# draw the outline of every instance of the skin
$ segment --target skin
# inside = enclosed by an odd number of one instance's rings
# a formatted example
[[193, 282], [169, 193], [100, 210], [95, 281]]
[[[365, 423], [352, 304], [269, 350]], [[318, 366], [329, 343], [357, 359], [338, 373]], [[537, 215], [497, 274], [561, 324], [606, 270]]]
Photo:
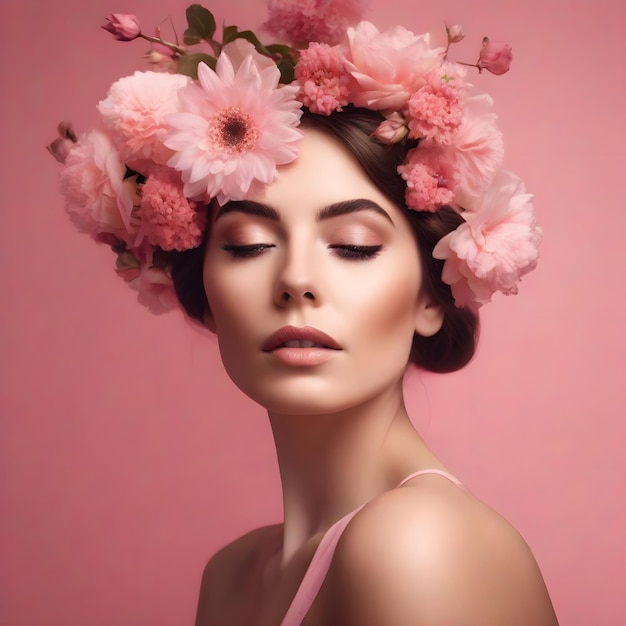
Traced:
[[[415, 241], [401, 209], [393, 205], [368, 179], [356, 161], [336, 140], [316, 130], [306, 130], [297, 161], [280, 168], [278, 181], [249, 195], [250, 203], [235, 203], [215, 210], [204, 266], [204, 282], [211, 309], [205, 324], [216, 333], [225, 368], [242, 391], [267, 409], [277, 451], [283, 491], [284, 523], [255, 530], [221, 550], [208, 564], [203, 577], [196, 624], [277, 626], [281, 622], [324, 531], [337, 520], [366, 501], [341, 538], [326, 580], [303, 625], [415, 626], [420, 624], [553, 626], [557, 622], [539, 570], [526, 544], [509, 524], [466, 491], [437, 475], [420, 476], [397, 488], [403, 477], [419, 469], [444, 468], [413, 428], [404, 405], [402, 383], [413, 334], [434, 335], [442, 323], [442, 313], [421, 286], [421, 269]], [[330, 335], [340, 346], [320, 365], [296, 367], [261, 349], [268, 336], [285, 325], [314, 327]], [[357, 200], [357, 210], [346, 211], [344, 202]]]

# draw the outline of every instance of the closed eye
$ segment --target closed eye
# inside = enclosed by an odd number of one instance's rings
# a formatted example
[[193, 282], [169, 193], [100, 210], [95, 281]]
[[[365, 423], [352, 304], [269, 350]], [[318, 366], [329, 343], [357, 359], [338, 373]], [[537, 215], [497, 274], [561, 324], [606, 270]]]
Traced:
[[383, 246], [379, 245], [366, 246], [360, 245], [338, 244], [333, 244], [328, 247], [335, 251], [335, 254], [341, 258], [349, 260], [366, 260], [371, 259], [377, 256], [381, 250]]
[[225, 243], [221, 245], [221, 249], [229, 253], [233, 258], [249, 258], [258, 256], [268, 249], [276, 246], [272, 244], [266, 244], [262, 243], [243, 245], [235, 245]]

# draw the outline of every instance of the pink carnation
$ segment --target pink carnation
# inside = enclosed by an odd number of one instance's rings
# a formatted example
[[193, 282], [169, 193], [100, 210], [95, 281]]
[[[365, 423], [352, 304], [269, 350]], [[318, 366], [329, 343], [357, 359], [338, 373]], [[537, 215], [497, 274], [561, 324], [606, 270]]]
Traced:
[[459, 176], [459, 185], [462, 193], [472, 196], [479, 196], [488, 188], [495, 174], [501, 167], [504, 155], [504, 149], [502, 135], [496, 125], [496, 116], [491, 109], [492, 101], [487, 94], [467, 97], [464, 101], [462, 120], [455, 137], [453, 146], [457, 171]]
[[183, 186], [178, 175], [170, 170], [163, 168], [150, 175], [142, 187], [141, 196], [141, 207], [139, 212], [142, 222], [140, 234], [145, 236], [152, 245], [158, 246], [165, 250], [177, 250], [182, 251], [196, 247], [201, 243], [206, 223], [206, 216], [199, 203], [188, 200], [183, 193]]
[[147, 71], [136, 72], [131, 76], [124, 77], [113, 83], [106, 99], [99, 103], [98, 108], [103, 117], [105, 125], [111, 130], [122, 159], [135, 169], [145, 174], [150, 170], [151, 162], [164, 165], [174, 152], [163, 145], [163, 141], [169, 129], [164, 117], [177, 110], [177, 91], [189, 83], [190, 79], [184, 75]]
[[499, 291], [507, 295], [517, 293], [521, 277], [535, 268], [539, 256], [538, 249], [542, 236], [542, 231], [536, 224], [533, 212], [532, 196], [526, 193], [522, 181], [510, 172], [500, 171], [495, 177], [492, 185], [483, 198], [478, 201], [467, 221], [438, 242], [433, 252], [434, 257], [445, 261], [441, 280], [450, 285], [457, 306], [480, 306], [490, 301], [494, 292]]
[[371, 23], [363, 21], [354, 28], [348, 29], [348, 46], [346, 52], [346, 66], [353, 79], [351, 88], [352, 92], [350, 99], [356, 106], [377, 110], [404, 112], [410, 95], [424, 83], [424, 76], [431, 70], [440, 66], [443, 60], [444, 49], [431, 49], [428, 34], [416, 35], [400, 26], [381, 32]]
[[339, 43], [345, 35], [346, 28], [360, 21], [364, 14], [367, 2], [363, 0], [268, 0], [268, 19], [263, 25], [264, 30], [274, 36], [297, 45], [306, 45], [310, 42], [321, 42], [333, 45]]
[[311, 43], [307, 49], [303, 50], [295, 69], [295, 77], [300, 87], [299, 100], [313, 112], [318, 114], [329, 115], [335, 110], [340, 111], [348, 102], [349, 91], [348, 89], [349, 77], [346, 72], [341, 55], [337, 47], [332, 47], [327, 44]]
[[462, 111], [458, 90], [453, 84], [443, 79], [439, 72], [431, 72], [428, 76], [424, 85], [410, 96], [408, 103], [409, 123], [409, 137], [416, 139], [428, 139], [444, 145], [452, 143], [461, 121]]
[[398, 172], [407, 183], [407, 189], [405, 195], [406, 204], [409, 209], [424, 211], [435, 211], [442, 206], [454, 201], [456, 185], [456, 178], [453, 163], [446, 158], [446, 154], [442, 151], [429, 151], [423, 150], [419, 147], [408, 152], [406, 162], [398, 168]]
[[69, 151], [61, 177], [61, 189], [66, 201], [66, 209], [71, 219], [80, 231], [94, 236], [102, 232], [114, 234], [122, 240], [129, 242], [137, 229], [132, 213], [136, 190], [135, 178], [124, 179], [126, 167], [122, 162], [108, 135], [99, 131], [93, 131], [80, 139], [73, 149]]

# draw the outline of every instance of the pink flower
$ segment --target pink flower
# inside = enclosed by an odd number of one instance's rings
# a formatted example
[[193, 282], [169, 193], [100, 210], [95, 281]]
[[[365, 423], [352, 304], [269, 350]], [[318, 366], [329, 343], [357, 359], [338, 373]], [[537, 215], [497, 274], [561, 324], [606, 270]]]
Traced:
[[452, 143], [461, 121], [462, 109], [458, 91], [453, 84], [444, 80], [438, 72], [429, 72], [424, 85], [410, 96], [408, 101], [409, 127], [409, 137], [416, 139], [428, 139], [444, 145]]
[[483, 37], [482, 46], [477, 64], [479, 70], [485, 69], [490, 72], [496, 75], [500, 75], [509, 71], [511, 62], [513, 57], [511, 48], [508, 44], [497, 42], [491, 42], [488, 37]]
[[58, 162], [65, 163], [70, 151], [73, 149], [77, 141], [77, 139], [71, 122], [61, 122], [58, 127], [58, 132], [60, 136], [48, 145], [47, 149], [50, 153]]
[[110, 233], [129, 243], [138, 229], [132, 215], [136, 188], [135, 179], [124, 179], [126, 167], [119, 157], [108, 135], [99, 131], [94, 131], [82, 137], [68, 155], [61, 176], [61, 189], [66, 201], [66, 209], [70, 217], [79, 230], [94, 236], [100, 233]]
[[268, 20], [262, 25], [265, 31], [274, 36], [296, 45], [306, 46], [310, 42], [321, 42], [334, 45], [340, 42], [345, 35], [346, 28], [360, 21], [364, 14], [366, 1], [362, 0], [268, 0]]
[[149, 308], [152, 313], [165, 313], [177, 307], [178, 303], [171, 276], [165, 268], [156, 267], [153, 263], [153, 251], [149, 246], [118, 251], [116, 267], [117, 274], [125, 280], [129, 287], [136, 290], [138, 303]]
[[446, 26], [446, 31], [449, 44], [458, 43], [464, 39], [465, 35], [462, 26], [458, 24], [455, 24], [449, 27]]
[[199, 82], [190, 84], [179, 92], [179, 112], [168, 116], [167, 120], [173, 129], [164, 143], [176, 152], [167, 164], [182, 172], [185, 195], [190, 198], [216, 197], [220, 203], [244, 198], [254, 180], [264, 183], [271, 183], [277, 175], [276, 165], [291, 162], [297, 155], [296, 144], [303, 134], [297, 129], [301, 115], [301, 103], [296, 100], [297, 86], [278, 86], [280, 73], [275, 64], [260, 69], [251, 55], [246, 58], [236, 72], [227, 54], [223, 51], [218, 60], [215, 72], [202, 62], [198, 68]]
[[496, 125], [496, 116], [491, 109], [492, 99], [486, 94], [466, 97], [463, 102], [463, 111], [462, 120], [455, 137], [453, 145], [455, 164], [459, 177], [459, 187], [462, 192], [471, 196], [477, 196], [483, 193], [490, 185], [494, 175], [500, 168], [503, 160], [504, 150], [502, 135]]
[[131, 250], [113, 248], [118, 254], [116, 265], [116, 273], [125, 280], [129, 286], [138, 292], [138, 302], [148, 308], [152, 313], [159, 314], [167, 312], [175, 308], [178, 304], [171, 277], [167, 268], [156, 267], [153, 262], [153, 249], [149, 246], [145, 245]]
[[164, 73], [173, 73], [176, 71], [178, 63], [176, 59], [172, 56], [161, 52], [155, 48], [152, 48], [144, 54], [144, 59], [151, 67], [153, 72]]
[[102, 28], [113, 34], [117, 40], [126, 41], [130, 41], [139, 37], [141, 30], [139, 22], [136, 16], [131, 14], [126, 14], [118, 13], [116, 14], [111, 14], [110, 17], [106, 18], [108, 23], [102, 26]]
[[407, 183], [407, 189], [405, 195], [406, 204], [409, 209], [424, 211], [435, 211], [442, 206], [453, 202], [455, 196], [456, 182], [456, 177], [453, 163], [448, 160], [444, 151], [438, 150], [423, 150], [419, 147], [409, 151], [405, 163], [398, 167], [398, 172]]
[[158, 246], [165, 250], [177, 250], [181, 251], [197, 247], [201, 243], [207, 220], [201, 204], [188, 200], [183, 193], [183, 186], [178, 175], [168, 168], [162, 168], [152, 173], [147, 179], [141, 190], [141, 207], [138, 213], [142, 221], [139, 236], [144, 235], [152, 245]]
[[332, 47], [327, 44], [311, 43], [308, 48], [302, 51], [300, 58], [295, 68], [295, 77], [300, 88], [298, 99], [314, 113], [329, 115], [335, 110], [341, 111], [343, 106], [347, 105], [349, 93], [348, 87], [349, 77], [345, 70], [344, 63], [337, 47]]
[[363, 21], [355, 28], [348, 29], [348, 47], [345, 54], [347, 68], [353, 79], [351, 101], [357, 106], [378, 110], [403, 112], [412, 93], [423, 84], [423, 75], [442, 64], [444, 49], [431, 49], [428, 34], [417, 36], [402, 27], [395, 27], [381, 33], [373, 24]]
[[382, 143], [391, 144], [402, 141], [407, 135], [409, 130], [403, 116], [396, 112], [388, 116], [377, 128], [371, 135]]
[[542, 231], [536, 224], [533, 212], [532, 196], [526, 193], [522, 181], [510, 172], [500, 170], [494, 179], [492, 186], [471, 210], [468, 221], [440, 240], [433, 251], [434, 257], [445, 261], [441, 279], [450, 285], [457, 306], [480, 306], [490, 301], [494, 292], [499, 291], [507, 295], [517, 293], [521, 277], [535, 268], [539, 256], [538, 249], [542, 236]]
[[98, 108], [103, 117], [105, 125], [112, 131], [116, 145], [122, 158], [134, 169], [143, 173], [150, 169], [150, 161], [159, 164], [165, 164], [174, 153], [162, 143], [170, 130], [165, 120], [167, 115], [178, 110], [177, 94], [179, 89], [187, 85], [191, 79], [179, 74], [169, 74], [146, 71], [148, 72], [136, 72], [132, 75], [120, 79], [111, 85], [107, 98], [98, 104]]

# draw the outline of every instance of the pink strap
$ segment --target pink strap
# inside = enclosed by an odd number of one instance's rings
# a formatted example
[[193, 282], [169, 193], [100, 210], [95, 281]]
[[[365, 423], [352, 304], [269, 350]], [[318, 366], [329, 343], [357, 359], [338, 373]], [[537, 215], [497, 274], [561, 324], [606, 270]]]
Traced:
[[[338, 542], [343, 532], [351, 520], [366, 504], [365, 503], [339, 520], [328, 529], [322, 538], [292, 602], [282, 621], [280, 626], [299, 626], [316, 598], [328, 572]], [[436, 469], [428, 469], [415, 472], [404, 478], [398, 486], [402, 486], [415, 477], [426, 474], [435, 474], [440, 475], [448, 479], [456, 485], [462, 487], [462, 483], [452, 475], [442, 470]]]

